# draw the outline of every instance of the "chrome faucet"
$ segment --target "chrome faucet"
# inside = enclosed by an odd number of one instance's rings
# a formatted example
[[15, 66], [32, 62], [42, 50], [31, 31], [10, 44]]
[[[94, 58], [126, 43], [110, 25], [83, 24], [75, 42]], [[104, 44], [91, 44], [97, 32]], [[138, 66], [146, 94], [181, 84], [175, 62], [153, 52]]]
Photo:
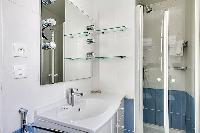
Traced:
[[67, 92], [67, 100], [68, 104], [74, 106], [75, 104], [75, 96], [83, 96], [83, 93], [79, 93], [78, 91], [80, 90], [73, 88], [69, 88], [69, 90]]

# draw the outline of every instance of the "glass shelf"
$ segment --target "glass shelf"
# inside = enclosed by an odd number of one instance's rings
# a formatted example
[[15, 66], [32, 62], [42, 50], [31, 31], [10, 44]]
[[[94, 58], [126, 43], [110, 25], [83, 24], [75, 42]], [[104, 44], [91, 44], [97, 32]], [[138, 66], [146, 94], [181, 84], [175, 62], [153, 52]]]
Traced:
[[90, 35], [92, 33], [88, 32], [82, 32], [82, 33], [68, 34], [63, 35], [70, 38], [82, 37], [86, 37]]
[[103, 34], [112, 32], [116, 32], [123, 31], [127, 30], [127, 27], [125, 26], [118, 26], [120, 27], [115, 27], [107, 28], [103, 29], [95, 30], [98, 34]]
[[71, 38], [82, 37], [86, 37], [92, 34], [92, 32], [99, 34], [102, 34], [116, 32], [123, 31], [127, 30], [127, 27], [125, 26], [117, 26], [119, 27], [115, 27], [100, 29], [89, 32], [87, 31], [79, 33], [71, 34], [65, 34], [64, 36]]
[[102, 56], [98, 57], [95, 57], [95, 59], [110, 59], [119, 58], [120, 59], [127, 58], [127, 56], [115, 56], [109, 57]]
[[67, 57], [69, 58], [63, 58], [66, 60], [73, 60], [71, 61], [76, 60], [90, 60], [92, 58], [80, 58], [82, 57], [76, 58], [71, 58]]
[[87, 58], [63, 58], [66, 60], [85, 60], [98, 59], [103, 59], [101, 60], [106, 59], [110, 59], [119, 58], [120, 59], [127, 58], [127, 56], [114, 56], [110, 57], [100, 56], [99, 57]]

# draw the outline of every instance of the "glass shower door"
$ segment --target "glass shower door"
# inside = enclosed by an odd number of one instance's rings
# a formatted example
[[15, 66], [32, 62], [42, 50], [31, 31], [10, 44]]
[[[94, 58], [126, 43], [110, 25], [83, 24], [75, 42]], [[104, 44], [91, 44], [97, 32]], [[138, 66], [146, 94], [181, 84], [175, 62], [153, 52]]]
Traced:
[[154, 10], [153, 12], [149, 13], [144, 13], [144, 30], [143, 35], [144, 33], [143, 46], [143, 119], [144, 133], [165, 133], [168, 127], [166, 120], [164, 121], [167, 117], [165, 118], [163, 113], [167, 111], [163, 109], [167, 107], [163, 105], [166, 100], [166, 96], [165, 93], [164, 88], [166, 88], [164, 80], [165, 77], [166, 79], [166, 75], [164, 75], [165, 71], [163, 63], [164, 63], [164, 53], [163, 49], [165, 41], [164, 39], [164, 35], [166, 36], [164, 28], [165, 23], [164, 22], [166, 16], [164, 11], [159, 10]]
[[196, 38], [198, 38], [195, 27], [195, 1], [183, 1], [179, 0], [169, 4], [165, 3], [162, 3], [163, 5], [156, 3], [149, 5], [154, 10], [149, 12], [144, 10], [143, 20], [144, 24], [143, 37], [143, 54], [143, 64], [139, 67], [143, 66], [143, 77], [143, 98], [143, 119], [144, 133], [194, 133], [198, 126], [198, 118], [194, 115], [198, 115], [197, 103], [198, 96], [197, 92], [198, 88], [198, 63], [197, 58], [199, 43]]
[[[169, 97], [169, 121], [170, 133], [181, 132], [194, 133], [195, 123], [195, 102], [194, 95], [195, 97], [194, 88], [194, 39], [194, 30], [195, 32], [194, 26], [192, 22], [194, 19], [194, 15], [192, 15], [193, 11], [194, 1], [182, 1], [181, 4], [175, 4], [173, 8], [170, 8], [169, 23], [169, 55], [168, 53], [169, 62], [168, 66], [169, 70], [169, 93], [168, 91]], [[182, 5], [186, 5], [186, 8], [183, 8]], [[185, 12], [185, 14], [182, 13]]]

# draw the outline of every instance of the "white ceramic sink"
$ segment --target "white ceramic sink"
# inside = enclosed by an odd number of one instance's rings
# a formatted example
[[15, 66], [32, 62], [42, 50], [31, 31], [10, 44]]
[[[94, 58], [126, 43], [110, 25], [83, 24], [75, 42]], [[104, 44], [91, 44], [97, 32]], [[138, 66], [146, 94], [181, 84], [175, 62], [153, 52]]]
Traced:
[[92, 98], [88, 98], [90, 99], [83, 99], [78, 103], [74, 106], [69, 106], [63, 105], [65, 106], [58, 107], [57, 115], [58, 119], [65, 120], [65, 121], [69, 121], [73, 122], [82, 120], [92, 118], [90, 117], [95, 117], [103, 113], [107, 110], [108, 106], [104, 100]]
[[73, 133], [80, 133], [76, 130], [77, 131], [72, 131], [72, 129], [76, 129], [84, 131], [90, 133], [94, 133], [113, 117], [119, 107], [119, 106], [124, 95], [105, 93], [106, 94], [96, 95], [91, 95], [85, 96], [82, 98], [78, 100], [76, 98], [76, 101], [75, 106], [68, 105], [66, 99], [64, 99], [60, 101], [42, 108], [38, 109], [35, 113], [35, 121], [36, 125], [44, 127], [48, 127], [63, 129], [61, 130]]

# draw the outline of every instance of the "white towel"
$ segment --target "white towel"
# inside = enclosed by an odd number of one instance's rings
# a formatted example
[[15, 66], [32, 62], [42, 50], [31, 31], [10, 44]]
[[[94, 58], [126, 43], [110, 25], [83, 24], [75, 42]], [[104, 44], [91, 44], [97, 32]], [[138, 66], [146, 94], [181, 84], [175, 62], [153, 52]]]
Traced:
[[183, 56], [183, 41], [181, 40], [182, 41], [177, 41], [176, 46], [176, 56]]
[[183, 40], [179, 40], [181, 41], [176, 41], [175, 45], [172, 45], [172, 44], [168, 47], [170, 48], [169, 51], [169, 55], [174, 56], [183, 56]]

